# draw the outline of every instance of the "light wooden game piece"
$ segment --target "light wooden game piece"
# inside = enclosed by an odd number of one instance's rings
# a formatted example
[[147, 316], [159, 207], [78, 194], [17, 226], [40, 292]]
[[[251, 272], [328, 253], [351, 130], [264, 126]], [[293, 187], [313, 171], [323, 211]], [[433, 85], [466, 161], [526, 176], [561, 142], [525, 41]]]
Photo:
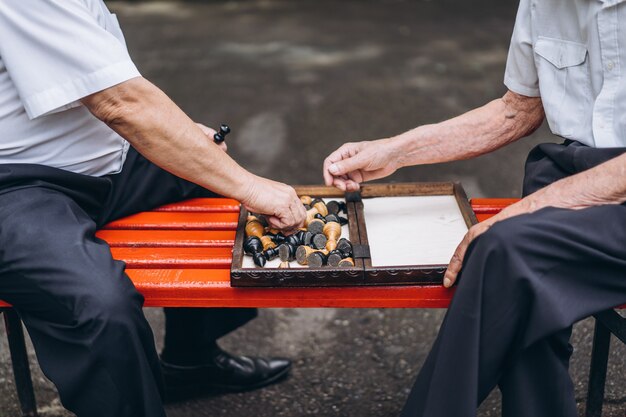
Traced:
[[323, 229], [323, 233], [326, 237], [328, 241], [325, 246], [329, 252], [337, 248], [337, 241], [341, 235], [341, 226], [339, 223], [331, 222], [325, 225]]
[[310, 205], [313, 200], [310, 196], [302, 196], [301, 195], [300, 200], [304, 205]]
[[245, 227], [246, 236], [255, 236], [259, 238], [260, 239], [263, 235], [264, 237], [264, 230], [265, 230], [262, 224], [255, 218], [247, 223]]
[[260, 238], [261, 241], [263, 246], [263, 248], [266, 252], [269, 249], [275, 248], [276, 246], [276, 244], [275, 244], [270, 236], [265, 235]]
[[308, 246], [302, 245], [296, 249], [296, 260], [299, 264], [303, 265], [307, 265], [307, 260], [310, 254], [314, 252], [324, 252], [322, 251]]
[[283, 269], [289, 269], [290, 267], [290, 263], [287, 261], [283, 262], [281, 262], [278, 268]]
[[319, 200], [313, 204], [311, 209], [307, 210], [306, 214], [306, 218], [305, 225], [309, 226], [307, 225], [311, 222], [310, 221], [314, 219], [316, 214], [319, 214], [325, 217], [326, 216], [328, 215], [328, 211], [323, 201]]
[[354, 267], [354, 261], [352, 258], [348, 257], [348, 258], [343, 259], [340, 261], [338, 266], [341, 267]]
[[339, 223], [331, 222], [330, 223], [326, 223], [323, 228], [323, 234], [328, 238], [326, 239], [331, 240], [338, 241], [341, 236], [341, 226]]

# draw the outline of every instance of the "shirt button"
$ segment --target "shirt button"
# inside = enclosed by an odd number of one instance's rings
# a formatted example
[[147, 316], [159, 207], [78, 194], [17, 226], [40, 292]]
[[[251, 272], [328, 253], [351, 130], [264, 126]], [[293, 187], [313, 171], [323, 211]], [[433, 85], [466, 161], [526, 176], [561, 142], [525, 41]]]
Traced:
[[612, 71], [614, 67], [614, 63], [613, 62], [609, 62], [607, 65], [607, 69], [608, 71]]

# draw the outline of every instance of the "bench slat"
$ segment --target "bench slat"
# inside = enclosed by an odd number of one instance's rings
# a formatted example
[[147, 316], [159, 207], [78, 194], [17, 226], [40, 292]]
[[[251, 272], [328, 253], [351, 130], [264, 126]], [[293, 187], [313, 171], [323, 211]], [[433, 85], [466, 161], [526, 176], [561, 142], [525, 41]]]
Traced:
[[232, 261], [232, 248], [128, 248], [118, 247], [111, 249], [112, 254], [115, 259], [119, 259], [125, 261], [128, 268], [151, 268], [155, 269], [168, 268], [208, 268], [212, 269], [223, 268], [230, 269]]
[[240, 203], [235, 200], [223, 198], [196, 198], [177, 203], [165, 205], [155, 209], [154, 211], [165, 212], [171, 211], [176, 212], [232, 212], [239, 213]]
[[206, 213], [200, 212], [196, 213], [176, 212], [143, 212], [114, 221], [105, 226], [103, 229], [127, 229], [136, 230], [140, 229], [163, 230], [236, 230], [238, 218], [238, 213]]
[[177, 230], [102, 230], [96, 233], [98, 237], [107, 241], [111, 247], [222, 247], [233, 248], [235, 236], [235, 231], [219, 231], [187, 230], [183, 231]]

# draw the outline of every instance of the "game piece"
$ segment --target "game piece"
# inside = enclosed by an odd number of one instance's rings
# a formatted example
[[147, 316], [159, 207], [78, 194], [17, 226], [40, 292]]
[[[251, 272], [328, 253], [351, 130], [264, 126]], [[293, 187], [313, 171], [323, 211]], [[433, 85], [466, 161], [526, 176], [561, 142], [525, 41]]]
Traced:
[[348, 257], [349, 258], [342, 259], [339, 263], [339, 267], [354, 267], [354, 261], [352, 258]]
[[263, 250], [268, 251], [266, 250], [274, 248], [277, 246], [276, 245], [270, 236], [266, 235], [260, 238], [261, 242], [263, 246]]
[[293, 245], [290, 243], [283, 243], [278, 247], [279, 251], [279, 258], [284, 262], [291, 261], [295, 260], [296, 248], [297, 246]]
[[312, 241], [314, 234], [310, 232], [306, 231], [308, 232], [305, 232], [302, 240], [302, 244], [307, 246], [311, 246], [312, 245]]
[[252, 219], [248, 221], [245, 227], [245, 230], [246, 236], [257, 236], [255, 237], [261, 238], [264, 234], [265, 229], [258, 219], [259, 218], [253, 217], [255, 216], [250, 216]]
[[327, 261], [327, 264], [334, 267], [338, 267], [341, 260], [347, 257], [344, 253], [338, 250], [334, 250], [330, 252], [329, 253]]
[[343, 238], [341, 238], [337, 243], [337, 249], [349, 256], [353, 255], [352, 254], [352, 244], [347, 239]]
[[307, 231], [313, 234], [317, 234], [322, 233], [324, 225], [326, 224], [324, 220], [317, 218], [315, 218], [309, 222], [307, 227]]
[[321, 251], [316, 251], [312, 253], [307, 257], [307, 263], [310, 268], [319, 268], [327, 264], [327, 258], [326, 254]]
[[321, 234], [316, 234], [314, 235], [312, 240], [313, 244], [313, 247], [317, 249], [324, 249], [328, 240], [324, 234], [320, 233]]
[[348, 220], [346, 218], [333, 214], [329, 214], [329, 215], [325, 217], [325, 221], [328, 222], [334, 222], [338, 223], [343, 226], [344, 225], [348, 224]]
[[308, 257], [311, 253], [321, 251], [308, 246], [302, 245], [296, 249], [296, 260], [299, 264], [303, 265], [307, 265], [307, 261]]
[[313, 199], [309, 196], [302, 196], [301, 195], [300, 200], [304, 205], [308, 205], [310, 206]]
[[306, 218], [305, 225], [307, 225], [315, 218], [315, 214], [320, 214], [325, 217], [328, 213], [326, 206], [323, 201], [318, 199], [319, 200], [316, 200], [314, 204], [311, 204], [312, 208], [306, 211]]
[[264, 255], [267, 261], [270, 261], [274, 259], [279, 256], [279, 251], [278, 247], [274, 247], [264, 251]]
[[243, 245], [244, 251], [247, 254], [252, 255], [259, 252], [263, 251], [263, 246], [261, 241], [258, 237], [254, 236], [250, 236], [245, 240]]
[[221, 124], [219, 132], [214, 133], [214, 142], [219, 145], [220, 144], [225, 140], [226, 135], [228, 135], [231, 131], [230, 127], [229, 126], [225, 124]]
[[328, 212], [331, 214], [337, 215], [340, 211], [341, 212], [347, 213], [347, 207], [345, 202], [341, 202], [333, 200], [334, 201], [329, 201], [327, 204]]
[[286, 261], [287, 262], [281, 262], [278, 268], [282, 269], [286, 269], [290, 268], [290, 263]]

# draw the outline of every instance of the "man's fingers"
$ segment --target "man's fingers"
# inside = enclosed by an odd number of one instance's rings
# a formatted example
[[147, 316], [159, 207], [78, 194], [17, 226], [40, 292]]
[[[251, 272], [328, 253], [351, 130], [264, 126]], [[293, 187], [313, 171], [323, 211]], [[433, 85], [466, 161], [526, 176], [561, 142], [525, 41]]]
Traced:
[[328, 171], [331, 175], [336, 176], [345, 175], [351, 173], [351, 172], [360, 170], [365, 167], [365, 162], [360, 154], [356, 154], [355, 156], [349, 157], [333, 163], [328, 167]]
[[444, 287], [449, 288], [455, 283], [457, 277], [462, 265], [462, 258], [455, 252], [451, 260], [445, 273], [443, 283]]
[[486, 222], [478, 224], [469, 229], [462, 241], [456, 249], [445, 273], [443, 285], [448, 288], [454, 284], [462, 267], [464, 258], [467, 250], [472, 241], [489, 229], [491, 225], [488, 220]]
[[335, 162], [340, 161], [343, 157], [349, 144], [345, 144], [333, 152], [324, 160], [323, 167], [323, 173], [325, 184], [329, 186], [333, 184], [334, 175], [329, 171], [329, 167], [335, 163]]

